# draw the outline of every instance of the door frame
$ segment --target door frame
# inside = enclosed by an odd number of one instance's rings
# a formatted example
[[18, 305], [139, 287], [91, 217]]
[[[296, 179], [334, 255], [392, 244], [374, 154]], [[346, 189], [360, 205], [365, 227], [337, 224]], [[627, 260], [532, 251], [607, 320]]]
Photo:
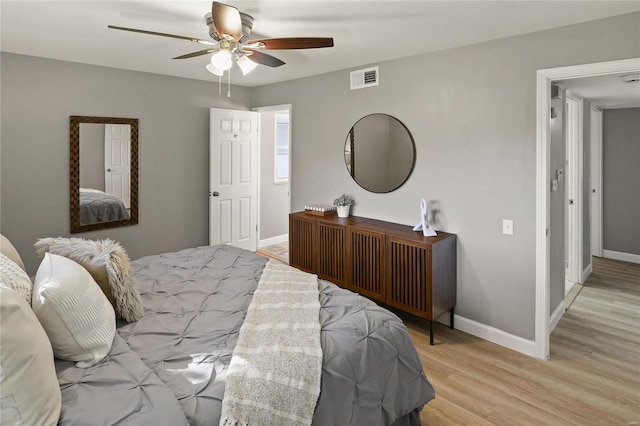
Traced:
[[549, 124], [551, 99], [551, 83], [557, 80], [578, 78], [621, 73], [631, 73], [640, 71], [640, 58], [621, 60], [537, 70], [536, 109], [536, 229], [535, 233], [536, 247], [536, 266], [535, 329], [534, 356], [543, 359], [549, 359], [550, 320], [549, 309], [550, 301], [549, 297], [550, 287], [550, 241], [549, 237], [550, 211], [550, 128]]
[[591, 189], [590, 194], [591, 230], [590, 234], [591, 256], [603, 257], [603, 162], [603, 110], [596, 106], [592, 105], [590, 111], [590, 123], [591, 133], [590, 147], [591, 157]]
[[289, 117], [289, 162], [288, 166], [289, 170], [289, 179], [288, 212], [291, 212], [292, 167], [293, 129], [292, 104], [281, 104], [279, 105], [256, 107], [252, 108], [253, 111], [258, 113], [258, 172], [258, 186], [257, 223], [256, 246], [260, 249], [261, 234], [261, 230], [260, 226], [262, 213], [261, 202], [261, 169], [262, 165], [261, 154], [261, 142], [262, 129], [260, 128], [261, 114], [263, 112], [273, 112], [288, 111]]

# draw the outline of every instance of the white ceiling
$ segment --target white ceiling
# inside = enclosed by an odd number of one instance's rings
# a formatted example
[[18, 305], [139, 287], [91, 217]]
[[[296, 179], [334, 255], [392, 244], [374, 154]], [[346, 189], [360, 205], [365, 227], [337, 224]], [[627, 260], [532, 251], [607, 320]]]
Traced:
[[[595, 104], [602, 109], [635, 108], [640, 107], [640, 83], [626, 83], [622, 81], [621, 76], [630, 74], [614, 74], [612, 75], [607, 75], [583, 78], [564, 80], [557, 82], [560, 86], [573, 92], [579, 96]], [[632, 73], [636, 75], [640, 75], [640, 73]]]
[[[228, 1], [254, 18], [252, 38], [293, 37], [334, 37], [334, 48], [268, 52], [285, 61], [286, 65], [276, 68], [260, 67], [244, 78], [235, 66], [232, 73], [232, 83], [250, 87], [299, 78], [429, 52], [608, 17], [640, 10], [640, 1], [326, 1]], [[217, 82], [217, 78], [205, 70], [208, 56], [182, 60], [171, 60], [176, 56], [203, 49], [202, 45], [193, 42], [108, 29], [107, 24], [208, 39], [208, 30], [203, 17], [211, 8], [211, 1], [13, 1], [1, 0], [0, 5], [0, 50], [8, 52]]]

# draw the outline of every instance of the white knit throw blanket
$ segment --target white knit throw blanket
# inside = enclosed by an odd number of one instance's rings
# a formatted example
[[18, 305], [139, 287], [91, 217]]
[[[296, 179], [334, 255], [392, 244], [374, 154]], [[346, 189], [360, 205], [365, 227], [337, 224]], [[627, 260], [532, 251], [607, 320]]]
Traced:
[[320, 391], [322, 367], [322, 352], [320, 338], [319, 312], [320, 308], [317, 276], [303, 272], [279, 262], [271, 260], [266, 265], [240, 330], [238, 340], [228, 370], [220, 423], [221, 426], [292, 425], [310, 425]]

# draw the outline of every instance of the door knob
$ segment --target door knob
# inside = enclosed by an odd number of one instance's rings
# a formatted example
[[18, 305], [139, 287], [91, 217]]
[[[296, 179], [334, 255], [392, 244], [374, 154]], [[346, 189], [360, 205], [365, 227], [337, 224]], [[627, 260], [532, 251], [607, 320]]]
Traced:
[[111, 172], [111, 169], [109, 168], [105, 171], [110, 172]]
[[214, 191], [212, 194], [212, 196], [217, 197], [220, 195], [218, 191]]

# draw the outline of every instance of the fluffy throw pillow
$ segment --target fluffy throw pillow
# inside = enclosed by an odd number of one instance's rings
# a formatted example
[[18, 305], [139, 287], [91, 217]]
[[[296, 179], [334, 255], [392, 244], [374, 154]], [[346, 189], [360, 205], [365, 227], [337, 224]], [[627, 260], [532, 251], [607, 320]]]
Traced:
[[19, 254], [15, 248], [9, 240], [4, 236], [0, 234], [0, 252], [8, 257], [18, 265], [21, 269], [25, 270], [25, 268], [21, 258]]
[[116, 326], [114, 309], [91, 276], [82, 266], [67, 258], [47, 252], [36, 274], [33, 293], [32, 308], [49, 337], [55, 356], [62, 360], [77, 361], [76, 366], [86, 368], [101, 361], [109, 352], [114, 338]]
[[24, 270], [17, 264], [4, 254], [0, 253], [0, 280], [2, 284], [12, 289], [21, 295], [29, 305], [31, 304], [32, 290], [32, 284], [30, 279]]
[[133, 322], [142, 318], [144, 312], [136, 285], [131, 275], [129, 258], [123, 247], [115, 241], [108, 239], [95, 241], [79, 238], [63, 238], [43, 238], [38, 240], [35, 245], [36, 250], [40, 256], [47, 252], [66, 257], [80, 264], [91, 274], [115, 309], [117, 317], [124, 319], [129, 322]]
[[31, 308], [19, 294], [5, 286], [0, 286], [0, 354], [0, 396], [1, 404], [0, 417], [3, 425], [57, 425], [61, 410], [61, 392], [57, 378], [51, 345], [46, 334]]

